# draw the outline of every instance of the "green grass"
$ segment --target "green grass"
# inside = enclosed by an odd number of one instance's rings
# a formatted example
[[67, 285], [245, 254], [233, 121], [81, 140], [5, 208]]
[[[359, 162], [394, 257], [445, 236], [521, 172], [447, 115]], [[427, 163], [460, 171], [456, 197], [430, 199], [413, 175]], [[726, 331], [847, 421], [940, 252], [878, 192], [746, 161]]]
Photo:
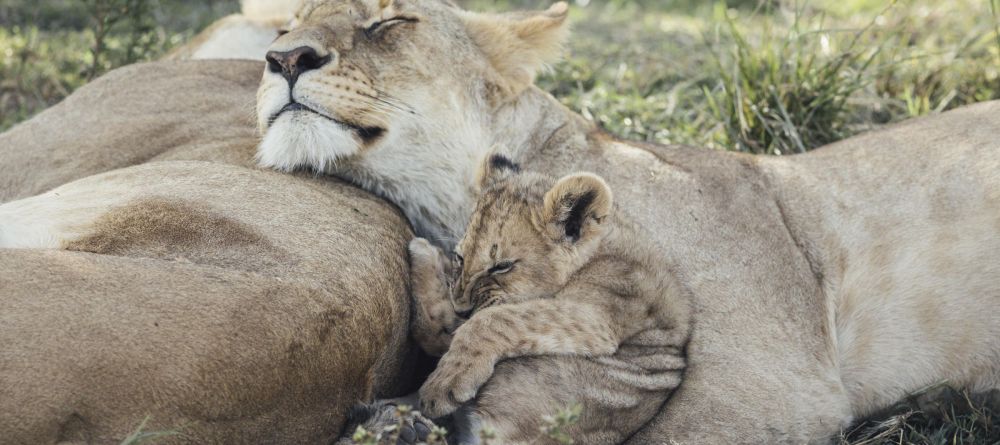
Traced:
[[[569, 107], [617, 134], [632, 139], [779, 155], [800, 152], [879, 126], [976, 102], [1000, 98], [1000, 0], [899, 0], [893, 3], [877, 0], [729, 0], [725, 4], [694, 0], [574, 0], [570, 18], [575, 26], [567, 57], [537, 82]], [[238, 9], [237, 0], [4, 0], [0, 8], [0, 132], [57, 102], [93, 77], [124, 64], [158, 58], [214, 20]], [[952, 400], [934, 411], [908, 400], [877, 420], [867, 421], [846, 432], [840, 443], [869, 444], [907, 443], [936, 444], [1000, 443], [994, 410], [972, 397]], [[463, 4], [478, 9], [544, 8], [552, 2], [535, 0], [463, 0]]]
[[996, 31], [997, 21], [987, 0], [927, 1], [900, 1], [886, 8], [886, 2], [830, 0], [780, 6], [770, 2], [757, 8], [695, 7], [691, 9], [650, 9], [628, 2], [594, 3], [574, 11], [576, 28], [569, 58], [539, 82], [569, 106], [621, 136], [663, 143], [680, 143], [714, 148], [776, 154], [800, 152], [895, 121], [941, 111], [974, 102], [1000, 98], [1000, 57]]
[[0, 5], [0, 132], [54, 104], [91, 79], [111, 69], [134, 62], [157, 59], [217, 18], [238, 10], [238, 0], [4, 0]]
[[718, 83], [715, 91], [702, 90], [714, 116], [721, 122], [725, 131], [720, 138], [720, 142], [740, 151], [775, 154], [798, 153], [838, 140], [850, 134], [849, 126], [850, 110], [848, 100], [865, 89], [867, 74], [881, 53], [882, 46], [868, 47], [861, 42], [873, 29], [874, 21], [856, 31], [840, 31], [836, 34], [849, 34], [843, 49], [831, 49], [831, 33], [822, 33], [822, 17], [818, 19], [818, 27], [811, 26], [804, 11], [799, 9], [792, 12], [794, 19], [785, 27], [765, 26], [755, 37], [738, 25], [739, 17], [718, 7], [715, 16], [722, 25], [714, 37], [712, 53]]
[[[791, 153], [805, 150], [891, 122], [1000, 97], [1000, 38], [997, 34], [996, 0], [902, 0], [887, 9], [886, 2], [871, 0], [818, 0], [814, 2], [730, 0], [726, 6], [693, 0], [577, 0], [571, 16], [575, 27], [568, 58], [538, 82], [569, 106], [622, 137], [761, 153]], [[8, 0], [0, 9], [0, 131], [55, 103], [94, 76], [127, 63], [158, 58], [216, 18], [239, 9], [236, 0]], [[461, 3], [480, 9], [544, 7], [551, 2], [535, 0], [467, 0]], [[96, 5], [141, 5], [113, 15], [123, 17], [106, 26], [100, 51], [95, 55], [101, 20]]]

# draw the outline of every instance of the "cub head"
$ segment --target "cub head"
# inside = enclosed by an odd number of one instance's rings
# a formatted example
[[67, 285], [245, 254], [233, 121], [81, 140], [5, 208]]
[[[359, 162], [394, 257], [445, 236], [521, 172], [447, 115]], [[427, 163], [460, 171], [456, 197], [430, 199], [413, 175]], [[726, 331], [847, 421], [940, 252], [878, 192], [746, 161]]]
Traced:
[[456, 312], [467, 313], [498, 304], [511, 303], [550, 296], [563, 287], [574, 273], [591, 259], [608, 230], [608, 217], [612, 210], [612, 192], [603, 179], [590, 173], [574, 173], [556, 181], [542, 175], [520, 171], [518, 166], [502, 155], [494, 154], [487, 158], [480, 170], [481, 195], [465, 236], [458, 245], [456, 256], [462, 268], [453, 293]]
[[440, 150], [443, 144], [483, 144], [481, 132], [490, 110], [513, 99], [530, 86], [536, 73], [559, 54], [566, 31], [567, 4], [560, 2], [545, 11], [501, 14], [482, 14], [464, 11], [447, 0], [304, 0], [291, 30], [275, 39], [266, 56], [267, 64], [258, 93], [257, 122], [263, 137], [257, 157], [263, 166], [286, 170], [304, 167], [325, 171], [347, 164], [363, 169], [367, 159], [382, 151], [381, 165], [407, 166], [408, 159], [433, 153], [413, 153], [418, 150]]

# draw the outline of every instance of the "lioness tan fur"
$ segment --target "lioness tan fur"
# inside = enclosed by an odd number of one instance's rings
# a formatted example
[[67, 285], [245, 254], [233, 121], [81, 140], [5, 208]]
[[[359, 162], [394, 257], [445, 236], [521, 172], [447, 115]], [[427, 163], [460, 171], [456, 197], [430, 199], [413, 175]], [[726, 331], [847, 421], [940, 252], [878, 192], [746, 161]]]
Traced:
[[[328, 0], [303, 14], [300, 26], [275, 41], [272, 52], [312, 51], [316, 60], [290, 82], [277, 60], [265, 71], [257, 102], [258, 124], [265, 136], [257, 154], [263, 165], [281, 169], [308, 167], [343, 176], [399, 204], [420, 234], [448, 249], [461, 237], [479, 191], [474, 173], [491, 146], [502, 142], [522, 167], [555, 176], [590, 170], [608, 181], [624, 214], [651, 232], [693, 295], [693, 327], [684, 382], [660, 412], [630, 443], [796, 443], [825, 440], [856, 418], [891, 404], [911, 391], [945, 380], [974, 389], [997, 388], [1000, 366], [1000, 269], [1000, 169], [1000, 102], [983, 103], [867, 134], [800, 156], [761, 158], [731, 153], [626, 142], [611, 137], [526, 81], [565, 33], [565, 5], [557, 5], [544, 12], [480, 15], [440, 1]], [[554, 381], [568, 392], [594, 381], [592, 376]], [[507, 36], [506, 44], [484, 41], [484, 36]]]
[[183, 45], [174, 49], [163, 58], [170, 60], [225, 59], [245, 59], [263, 61], [267, 48], [283, 31], [295, 26], [295, 14], [303, 0], [241, 0], [241, 13], [228, 16], [218, 20]]
[[399, 212], [372, 195], [334, 180], [250, 170], [256, 140], [250, 114], [260, 63], [212, 61], [144, 64], [115, 71], [76, 92], [62, 103], [0, 136], [0, 201], [15, 199], [0, 206], [0, 363], [0, 442], [16, 444], [74, 443], [118, 444], [148, 417], [144, 431], [178, 431], [156, 443], [325, 443], [340, 433], [348, 406], [365, 399], [396, 396], [413, 388], [413, 354], [406, 335], [409, 315], [406, 246], [412, 234]]
[[204, 160], [248, 167], [254, 167], [254, 149], [258, 139], [253, 127], [254, 90], [259, 81], [262, 63], [246, 61], [174, 61], [133, 65], [115, 70], [82, 87], [61, 102], [0, 135], [0, 203], [38, 194], [83, 177], [145, 162], [164, 160]]
[[[454, 332], [454, 341], [420, 391], [422, 413], [436, 418], [451, 413], [475, 396], [500, 360], [529, 356], [565, 356], [592, 357], [609, 365], [604, 375], [615, 375], [612, 356], [622, 344], [635, 345], [635, 338], [655, 329], [662, 338], [656, 346], [673, 351], [643, 363], [650, 377], [634, 381], [630, 391], [616, 395], [622, 400], [632, 400], [610, 410], [595, 404], [581, 405], [598, 424], [575, 424], [567, 432], [585, 444], [613, 444], [621, 442], [646, 423], [678, 384], [684, 367], [683, 348], [688, 336], [690, 314], [688, 296], [646, 235], [612, 210], [612, 192], [601, 178], [588, 174], [572, 174], [554, 183], [542, 175], [518, 172], [517, 167], [498, 154], [488, 160], [486, 183], [467, 231], [458, 249], [464, 261], [452, 298], [456, 312], [473, 312], [472, 317]], [[475, 408], [484, 425], [495, 431], [498, 443], [537, 443], [540, 439], [558, 443], [555, 439], [539, 437], [543, 418], [554, 411], [526, 412], [514, 418], [490, 419], [491, 406], [479, 405]], [[418, 281], [438, 282], [440, 274], [416, 276], [429, 270], [418, 263], [427, 259], [440, 263], [433, 255], [415, 254], [431, 247], [416, 240], [410, 246], [416, 290]], [[550, 395], [551, 387], [535, 387], [539, 398], [563, 399], [564, 407], [575, 402], [558, 393]], [[521, 399], [494, 400], [494, 404], [523, 405]], [[414, 293], [417, 300], [435, 297]], [[450, 330], [454, 326], [440, 326], [438, 332]], [[620, 419], [610, 429], [608, 419]]]

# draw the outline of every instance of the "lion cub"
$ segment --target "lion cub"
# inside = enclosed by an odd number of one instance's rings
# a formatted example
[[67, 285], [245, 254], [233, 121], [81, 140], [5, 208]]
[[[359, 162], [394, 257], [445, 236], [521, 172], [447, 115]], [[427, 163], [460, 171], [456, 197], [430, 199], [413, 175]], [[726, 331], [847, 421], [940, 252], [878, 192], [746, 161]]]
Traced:
[[[678, 386], [684, 365], [683, 352], [689, 333], [690, 302], [687, 294], [649, 238], [639, 229], [613, 210], [611, 189], [600, 177], [585, 173], [573, 174], [556, 181], [541, 175], [520, 171], [517, 165], [501, 155], [492, 155], [480, 171], [482, 193], [465, 236], [457, 248], [455, 286], [447, 286], [448, 264], [441, 252], [422, 239], [411, 241], [412, 281], [415, 301], [413, 336], [430, 354], [445, 354], [420, 391], [422, 413], [436, 418], [447, 415], [475, 397], [501, 360], [527, 356], [549, 356], [590, 358], [609, 368], [605, 374], [590, 376], [599, 387], [617, 365], [673, 371], [670, 390]], [[625, 365], [638, 347], [667, 347], [671, 354], [650, 355]], [[637, 390], [630, 397], [654, 396], [639, 377], [627, 383]], [[535, 389], [540, 395], [560, 391], [573, 392], [556, 384]], [[481, 419], [486, 425], [511, 424], [510, 419]], [[499, 376], [490, 382], [502, 381], [514, 385], [530, 385], [538, 381], [513, 382]], [[590, 413], [594, 419], [608, 419], [613, 413]], [[474, 411], [486, 413], [497, 411], [479, 406]], [[554, 407], [546, 407], [549, 411], [531, 415], [553, 414]], [[634, 418], [636, 429], [646, 420]], [[491, 396], [504, 388], [490, 387]], [[510, 404], [532, 405], [512, 400]], [[659, 403], [670, 393], [664, 391]]]

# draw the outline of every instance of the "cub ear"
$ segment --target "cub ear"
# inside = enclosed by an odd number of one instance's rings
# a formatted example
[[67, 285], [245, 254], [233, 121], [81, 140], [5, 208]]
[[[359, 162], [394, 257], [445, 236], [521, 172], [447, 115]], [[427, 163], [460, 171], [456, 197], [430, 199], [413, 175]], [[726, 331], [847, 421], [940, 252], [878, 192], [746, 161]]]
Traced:
[[567, 3], [560, 1], [544, 11], [518, 12], [499, 14], [488, 14], [463, 11], [459, 15], [464, 21], [469, 35], [485, 54], [493, 66], [506, 81], [511, 94], [516, 95], [532, 84], [538, 72], [548, 64], [556, 61], [561, 55], [563, 46], [569, 32], [566, 22], [568, 11]]
[[554, 239], [574, 244], [599, 239], [604, 232], [603, 221], [612, 211], [612, 191], [603, 179], [590, 173], [577, 173], [562, 178], [545, 194], [543, 204], [543, 217]]
[[500, 146], [494, 146], [486, 156], [481, 164], [477, 173], [477, 180], [480, 190], [487, 188], [489, 185], [511, 176], [520, 172], [520, 166], [516, 163], [512, 161], [510, 156], [505, 148]]

